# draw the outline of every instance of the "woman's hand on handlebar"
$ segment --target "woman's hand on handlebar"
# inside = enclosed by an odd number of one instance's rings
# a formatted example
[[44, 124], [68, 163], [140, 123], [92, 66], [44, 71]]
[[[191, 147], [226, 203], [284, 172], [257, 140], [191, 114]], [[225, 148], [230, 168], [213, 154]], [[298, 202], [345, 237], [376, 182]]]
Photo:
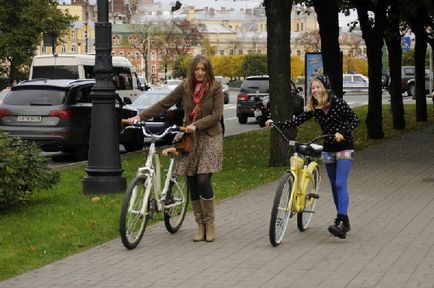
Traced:
[[194, 124], [191, 124], [185, 127], [186, 129], [186, 131], [184, 132], [189, 133], [194, 133], [197, 128], [196, 127]]
[[265, 123], [265, 127], [270, 128], [273, 126], [274, 121], [272, 119], [268, 119]]
[[137, 114], [136, 116], [125, 119], [122, 120], [122, 123], [125, 123], [129, 125], [132, 125], [135, 120], [141, 121], [139, 120], [141, 120], [139, 116]]

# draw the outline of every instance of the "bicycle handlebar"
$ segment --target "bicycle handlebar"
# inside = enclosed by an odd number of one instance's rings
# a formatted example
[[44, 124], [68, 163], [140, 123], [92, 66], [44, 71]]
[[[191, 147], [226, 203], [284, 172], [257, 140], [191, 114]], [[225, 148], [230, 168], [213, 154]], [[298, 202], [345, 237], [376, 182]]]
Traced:
[[[172, 125], [166, 128], [165, 127], [168, 125], [164, 122], [151, 122], [135, 120], [130, 126], [130, 122], [125, 119], [122, 119], [121, 122], [124, 125], [129, 125], [124, 128], [125, 129], [142, 129], [143, 134], [147, 137], [151, 137], [153, 138], [160, 139], [164, 137], [168, 134], [174, 132], [181, 132], [188, 133], [187, 128], [182, 126]], [[164, 131], [161, 133], [154, 134], [147, 128], [151, 129], [152, 128], [165, 128]]]
[[[290, 146], [295, 146], [298, 144], [304, 144], [298, 141], [288, 139], [284, 133], [282, 132], [280, 128], [278, 128], [273, 122], [272, 127], [276, 129], [283, 138], [288, 142]], [[323, 134], [325, 135], [321, 135], [306, 143], [303, 143], [309, 145], [316, 142], [317, 141], [324, 138], [331, 138], [336, 136], [332, 134]]]

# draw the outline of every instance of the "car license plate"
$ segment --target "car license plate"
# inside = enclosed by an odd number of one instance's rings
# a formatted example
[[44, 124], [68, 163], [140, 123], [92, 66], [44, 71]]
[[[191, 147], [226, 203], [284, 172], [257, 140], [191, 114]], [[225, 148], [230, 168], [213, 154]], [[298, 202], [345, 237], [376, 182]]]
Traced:
[[18, 116], [17, 119], [18, 122], [41, 122], [41, 116]]
[[262, 114], [261, 110], [254, 110], [254, 114], [256, 118], [257, 117], [262, 116]]

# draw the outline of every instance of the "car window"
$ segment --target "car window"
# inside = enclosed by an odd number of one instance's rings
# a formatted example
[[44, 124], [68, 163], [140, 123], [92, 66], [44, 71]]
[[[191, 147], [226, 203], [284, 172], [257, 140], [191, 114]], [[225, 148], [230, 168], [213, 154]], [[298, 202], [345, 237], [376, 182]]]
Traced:
[[75, 103], [90, 103], [91, 101], [90, 95], [91, 91], [91, 87], [79, 87], [73, 94], [75, 97]]
[[244, 80], [241, 86], [240, 90], [243, 92], [252, 93], [256, 93], [254, 92], [259, 91], [259, 93], [269, 93], [269, 80], [267, 79], [247, 79], [249, 80]]
[[116, 88], [116, 90], [131, 90], [133, 89], [132, 85], [132, 75], [130, 69], [125, 67], [113, 67], [113, 82]]
[[415, 74], [414, 69], [415, 68], [404, 68], [404, 73], [407, 75], [413, 75]]
[[79, 77], [78, 66], [76, 65], [59, 65], [55, 66], [34, 66], [33, 68], [32, 79], [42, 78], [53, 79], [78, 79]]
[[343, 76], [343, 81], [347, 82], [351, 82], [351, 76], [347, 75], [349, 76]]
[[226, 81], [225, 80], [223, 77], [216, 77], [215, 79], [221, 83], [219, 84], [223, 85], [221, 86], [226, 85]]
[[13, 90], [5, 97], [4, 102], [5, 104], [14, 105], [26, 105], [30, 106], [32, 105], [36, 106], [41, 105], [41, 106], [50, 105], [59, 105], [65, 102], [66, 95], [66, 91], [61, 90], [47, 89], [39, 89], [35, 88], [33, 89], [25, 89]]
[[149, 93], [147, 94], [143, 94], [136, 99], [132, 104], [134, 106], [139, 106], [144, 107], [149, 106], [157, 102], [167, 95], [169, 93]]
[[353, 75], [353, 81], [356, 82], [360, 82], [358, 83], [363, 82], [364, 82], [364, 79], [360, 76], [355, 75], [354, 77]]

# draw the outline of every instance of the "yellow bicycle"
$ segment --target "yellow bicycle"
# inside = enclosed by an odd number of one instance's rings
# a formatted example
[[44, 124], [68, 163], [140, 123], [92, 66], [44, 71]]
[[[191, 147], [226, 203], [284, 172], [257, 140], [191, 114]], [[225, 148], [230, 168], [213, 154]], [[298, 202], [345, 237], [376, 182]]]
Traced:
[[322, 146], [314, 143], [318, 140], [329, 137], [333, 137], [333, 135], [322, 135], [306, 143], [302, 143], [297, 141], [287, 139], [283, 133], [278, 127], [273, 125], [274, 127], [295, 151], [290, 160], [290, 169], [285, 172], [277, 188], [272, 207], [269, 231], [269, 237], [270, 241], [273, 246], [278, 246], [281, 242], [283, 238], [290, 218], [297, 215], [297, 226], [300, 231], [306, 230], [315, 211], [316, 202], [319, 198], [318, 192], [320, 181], [320, 177], [319, 166], [315, 159], [321, 156]]

